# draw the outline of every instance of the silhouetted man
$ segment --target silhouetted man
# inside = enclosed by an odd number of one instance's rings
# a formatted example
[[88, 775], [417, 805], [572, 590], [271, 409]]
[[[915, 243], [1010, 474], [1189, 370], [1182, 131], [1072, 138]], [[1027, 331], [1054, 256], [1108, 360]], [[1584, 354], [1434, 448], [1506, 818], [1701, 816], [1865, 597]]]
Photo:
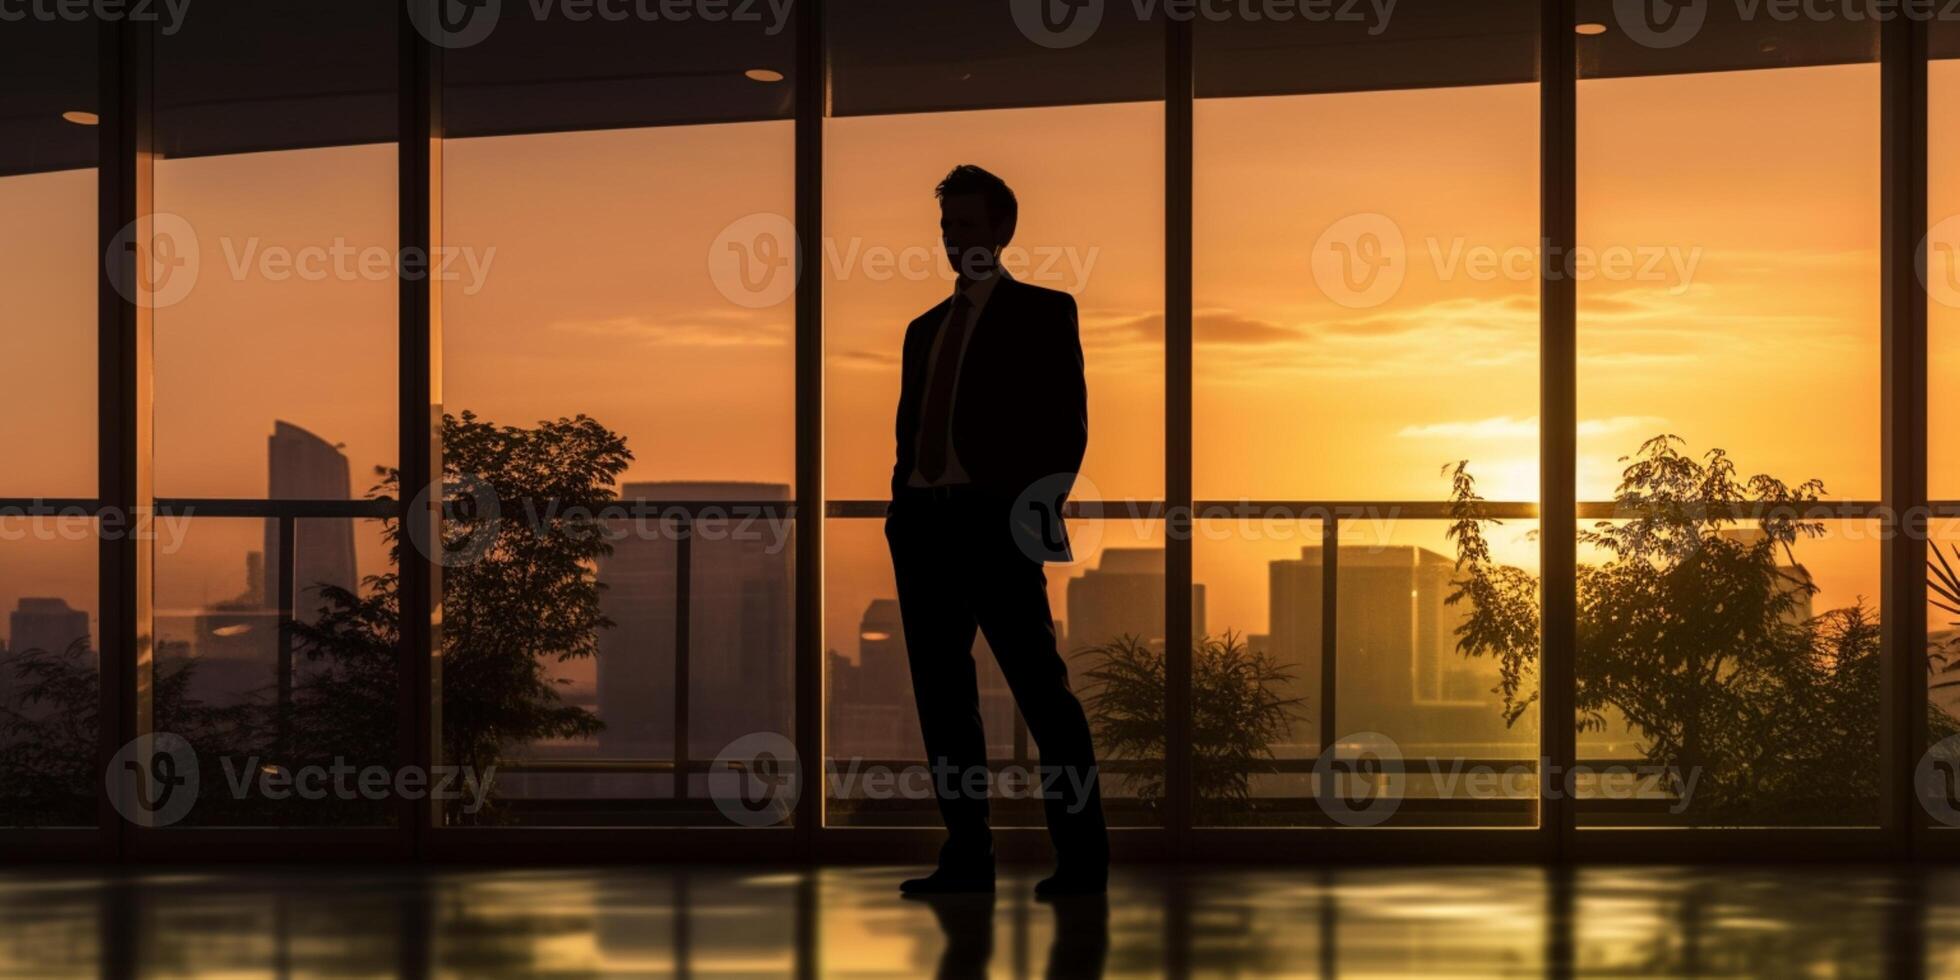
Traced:
[[1057, 860], [1057, 873], [1037, 885], [1037, 894], [1100, 893], [1107, 883], [1108, 847], [1091, 732], [1083, 707], [1071, 690], [1050, 613], [1043, 561], [1070, 559], [1059, 509], [1078, 472], [1087, 441], [1086, 392], [1075, 302], [1069, 294], [1016, 282], [999, 268], [999, 253], [1017, 226], [1017, 201], [1003, 180], [977, 167], [963, 164], [937, 185], [943, 245], [956, 276], [954, 294], [910, 323], [904, 339], [896, 457], [886, 529], [893, 559], [913, 686], [939, 810], [949, 833], [934, 874], [902, 884], [908, 893], [993, 890], [994, 860], [987, 793], [987, 757], [973, 653], [976, 628], [986, 636], [1041, 754], [1041, 793]]

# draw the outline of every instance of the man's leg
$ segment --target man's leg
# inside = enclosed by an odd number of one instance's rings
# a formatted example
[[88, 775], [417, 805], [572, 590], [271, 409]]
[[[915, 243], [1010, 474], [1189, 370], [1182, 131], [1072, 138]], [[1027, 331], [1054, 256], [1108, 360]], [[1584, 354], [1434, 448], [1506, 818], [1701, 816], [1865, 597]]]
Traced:
[[907, 503], [888, 518], [886, 528], [892, 556], [915, 701], [938, 806], [949, 835], [940, 863], [986, 864], [991, 874], [992, 846], [987, 795], [963, 792], [968, 770], [986, 767], [986, 750], [972, 650], [977, 625], [965, 592], [969, 560], [947, 533], [952, 526], [937, 505]]
[[1092, 731], [1081, 702], [1070, 688], [1066, 663], [1057, 644], [1042, 565], [1025, 556], [1004, 532], [993, 545], [984, 541], [977, 549], [986, 557], [976, 564], [972, 594], [977, 622], [985, 634], [1039, 750], [1046, 817], [1059, 864], [1065, 871], [1078, 871], [1093, 879], [1107, 872], [1108, 844]]

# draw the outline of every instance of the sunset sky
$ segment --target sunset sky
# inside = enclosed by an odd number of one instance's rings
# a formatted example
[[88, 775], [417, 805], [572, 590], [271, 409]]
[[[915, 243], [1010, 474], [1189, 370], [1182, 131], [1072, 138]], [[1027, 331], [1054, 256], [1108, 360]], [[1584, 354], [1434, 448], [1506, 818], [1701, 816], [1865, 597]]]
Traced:
[[[1453, 249], [1529, 250], [1538, 235], [1537, 88], [1520, 85], [1204, 101], [1195, 110], [1195, 481], [1201, 499], [1440, 499], [1443, 463], [1468, 458], [1491, 499], [1536, 498], [1538, 283], [1528, 276], [1480, 279], [1436, 264]], [[1679, 433], [1695, 454], [1720, 445], [1748, 472], [1824, 480], [1831, 498], [1875, 499], [1879, 492], [1879, 75], [1875, 64], [1579, 83], [1580, 242], [1694, 258], [1692, 280], [1592, 281], [1580, 285], [1580, 497], [1609, 498], [1623, 456], [1652, 434]], [[486, 275], [444, 287], [444, 406], [508, 424], [585, 412], [626, 435], [637, 459], [625, 479], [792, 480], [792, 304], [751, 309], [728, 301], [707, 270], [717, 234], [746, 215], [792, 213], [792, 124], [768, 122], [448, 141], [443, 174], [446, 243], [473, 251]], [[986, 165], [1015, 186], [1023, 212], [1017, 243], [1046, 265], [1022, 276], [1079, 296], [1091, 394], [1087, 481], [1105, 499], [1161, 497], [1163, 456], [1163, 121], [1159, 103], [832, 119], [826, 129], [826, 493], [836, 499], [880, 499], [889, 473], [899, 340], [906, 321], [948, 293], [946, 272], [887, 279], [852, 257], [935, 249], [934, 183], [955, 162]], [[189, 298], [156, 314], [156, 485], [163, 496], [257, 497], [265, 493], [265, 438], [282, 418], [345, 446], [361, 493], [395, 447], [394, 281], [279, 281], [231, 271], [255, 247], [390, 247], [395, 234], [394, 147], [365, 146], [159, 162], [157, 208], [185, 217], [199, 234], [201, 274]], [[93, 174], [73, 172], [0, 179], [0, 274], [16, 324], [0, 419], [10, 458], [0, 495], [93, 494]], [[1323, 229], [1356, 213], [1385, 215], [1406, 239], [1406, 281], [1386, 303], [1356, 310], [1332, 301], [1315, 283], [1312, 252]], [[1212, 628], [1266, 629], [1266, 564], [1318, 539], [1305, 527], [1295, 536], [1198, 542], [1196, 558]], [[159, 559], [158, 607], [193, 608], [241, 591], [244, 550], [260, 547], [257, 521], [200, 524], [179, 552]], [[892, 594], [882, 541], [875, 522], [832, 522], [826, 587], [829, 645], [854, 654], [857, 618], [871, 598]], [[0, 541], [0, 609], [44, 593], [95, 606], [88, 545]], [[1836, 534], [1802, 552], [1824, 590], [1818, 609], [1877, 597], [1877, 544], [1863, 535]], [[1941, 382], [1960, 378], [1944, 337], [1960, 320], [1934, 305], [1934, 416], [1951, 409]], [[1355, 535], [1444, 549], [1439, 524], [1354, 530]], [[1934, 426], [1934, 492], [1960, 496], [1960, 454], [1944, 452]], [[1510, 527], [1496, 541], [1504, 559], [1535, 566], [1535, 544]], [[1936, 174], [1960, 157], [1949, 127], [1934, 126]], [[1155, 529], [1109, 526], [1104, 546], [1156, 539]], [[1960, 90], [1960, 76], [1936, 63], [1934, 97]], [[1934, 221], [1960, 202], [1935, 181]], [[363, 566], [379, 562], [373, 534], [361, 533]], [[1051, 574], [1059, 615], [1065, 578], [1080, 568]]]

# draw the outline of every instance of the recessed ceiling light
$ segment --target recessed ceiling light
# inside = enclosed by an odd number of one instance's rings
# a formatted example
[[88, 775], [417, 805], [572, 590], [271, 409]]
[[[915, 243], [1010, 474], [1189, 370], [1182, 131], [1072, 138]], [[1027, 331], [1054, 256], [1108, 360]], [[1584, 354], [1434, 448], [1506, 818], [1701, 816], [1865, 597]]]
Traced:
[[755, 68], [744, 71], [744, 76], [756, 82], [770, 83], [781, 82], [785, 76], [780, 72], [774, 70], [761, 68]]
[[1607, 25], [1597, 22], [1587, 22], [1577, 24], [1574, 29], [1578, 35], [1587, 36], [1597, 36], [1607, 32]]
[[99, 124], [99, 118], [96, 113], [78, 110], [71, 110], [62, 113], [61, 118], [66, 121], [77, 125], [92, 126]]

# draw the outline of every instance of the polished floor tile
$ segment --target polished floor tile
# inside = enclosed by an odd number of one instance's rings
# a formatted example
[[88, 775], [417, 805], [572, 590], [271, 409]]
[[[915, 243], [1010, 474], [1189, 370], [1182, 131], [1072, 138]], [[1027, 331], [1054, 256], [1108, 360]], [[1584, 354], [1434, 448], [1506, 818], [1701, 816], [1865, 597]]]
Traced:
[[1006, 871], [997, 896], [918, 901], [898, 897], [895, 884], [913, 869], [852, 867], [803, 870], [636, 868], [523, 870], [279, 869], [89, 873], [49, 869], [0, 873], [0, 977], [1029, 977], [1833, 977], [1960, 976], [1960, 871], [1889, 868], [1543, 868], [1450, 866], [1388, 869], [1127, 869], [1116, 876], [1107, 900], [1034, 901], [1032, 868]]

